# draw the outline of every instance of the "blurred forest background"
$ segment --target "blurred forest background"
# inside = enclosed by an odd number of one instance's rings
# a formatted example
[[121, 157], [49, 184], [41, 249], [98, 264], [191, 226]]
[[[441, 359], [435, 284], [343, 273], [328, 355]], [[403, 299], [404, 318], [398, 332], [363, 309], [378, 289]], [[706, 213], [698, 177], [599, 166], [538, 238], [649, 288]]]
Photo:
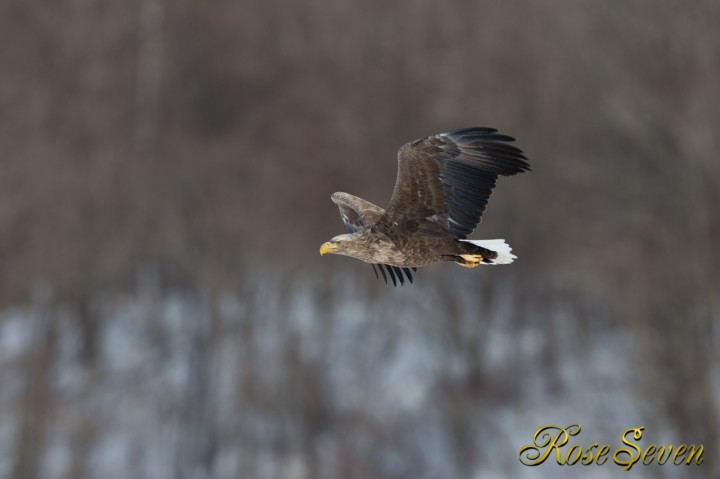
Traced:
[[[706, 461], [700, 466], [635, 466], [635, 477], [718, 477], [720, 385], [720, 160], [720, 3], [635, 0], [613, 3], [587, 0], [511, 1], [318, 1], [61, 0], [44, 3], [8, 0], [0, 3], [0, 330], [0, 476], [16, 478], [434, 478], [617, 477], [619, 466], [523, 467], [516, 456], [540, 425], [581, 423], [580, 442], [619, 445], [621, 431], [641, 424], [647, 428], [642, 443], [704, 443]], [[507, 238], [519, 258], [512, 266], [471, 270], [443, 264], [419, 270], [414, 285], [396, 289], [376, 280], [369, 266], [342, 257], [319, 257], [318, 245], [344, 230], [329, 194], [343, 190], [386, 206], [395, 180], [397, 148], [405, 142], [440, 131], [467, 126], [491, 126], [517, 138], [534, 172], [501, 180], [475, 238]]]

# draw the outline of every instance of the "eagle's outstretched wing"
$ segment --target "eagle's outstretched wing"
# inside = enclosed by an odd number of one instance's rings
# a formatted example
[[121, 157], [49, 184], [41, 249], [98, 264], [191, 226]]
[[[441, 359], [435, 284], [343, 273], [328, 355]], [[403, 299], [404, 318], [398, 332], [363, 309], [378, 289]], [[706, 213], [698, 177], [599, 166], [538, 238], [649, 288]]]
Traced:
[[[360, 231], [363, 227], [373, 225], [384, 215], [385, 211], [380, 207], [363, 199], [347, 193], [337, 192], [331, 195], [332, 201], [338, 205], [341, 217], [348, 233], [354, 233]], [[376, 277], [378, 277], [376, 266], [380, 271], [387, 284], [389, 275], [394, 285], [397, 285], [398, 280], [403, 285], [405, 280], [403, 272], [411, 284], [413, 281], [413, 276], [409, 268], [401, 268], [394, 266], [379, 264], [371, 264], [375, 273]], [[416, 267], [411, 269], [416, 272]], [[387, 274], [383, 268], [387, 268]]]
[[361, 198], [342, 192], [337, 192], [331, 195], [331, 200], [338, 205], [341, 217], [348, 233], [354, 233], [360, 231], [363, 227], [372, 225], [380, 219], [385, 212], [382, 208]]
[[513, 175], [531, 169], [521, 150], [509, 144], [514, 138], [499, 134], [496, 129], [476, 127], [461, 129], [435, 135], [406, 144], [398, 151], [398, 174], [393, 194], [387, 210], [375, 226], [395, 237], [412, 234], [419, 231], [429, 234], [449, 233], [459, 238], [466, 238], [479, 223], [497, 179], [501, 175]]

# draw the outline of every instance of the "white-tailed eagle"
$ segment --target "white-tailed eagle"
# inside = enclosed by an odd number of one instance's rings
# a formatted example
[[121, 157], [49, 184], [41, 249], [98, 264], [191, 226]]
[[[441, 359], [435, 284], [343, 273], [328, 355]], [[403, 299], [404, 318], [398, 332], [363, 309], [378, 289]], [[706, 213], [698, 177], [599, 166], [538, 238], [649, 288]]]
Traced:
[[449, 261], [471, 268], [483, 264], [509, 264], [515, 259], [510, 247], [504, 240], [466, 240], [480, 221], [498, 176], [508, 176], [531, 170], [522, 151], [508, 143], [515, 141], [511, 137], [499, 134], [492, 128], [474, 127], [445, 132], [406, 144], [398, 150], [398, 172], [394, 191], [387, 211], [363, 199], [341, 192], [334, 193], [331, 198], [337, 205], [348, 233], [334, 237], [320, 247], [320, 254], [332, 253], [354, 257], [378, 267], [386, 282], [389, 275], [395, 285], [413, 280], [412, 272], [418, 267], [438, 262]]

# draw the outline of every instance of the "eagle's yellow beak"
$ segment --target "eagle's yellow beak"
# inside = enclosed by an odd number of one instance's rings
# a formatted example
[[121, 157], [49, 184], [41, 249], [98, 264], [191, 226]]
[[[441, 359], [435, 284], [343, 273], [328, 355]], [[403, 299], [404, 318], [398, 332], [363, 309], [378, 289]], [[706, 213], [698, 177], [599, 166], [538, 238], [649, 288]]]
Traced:
[[321, 245], [321, 246], [319, 251], [321, 255], [323, 255], [337, 251], [338, 247], [334, 244], [330, 242], [326, 242]]

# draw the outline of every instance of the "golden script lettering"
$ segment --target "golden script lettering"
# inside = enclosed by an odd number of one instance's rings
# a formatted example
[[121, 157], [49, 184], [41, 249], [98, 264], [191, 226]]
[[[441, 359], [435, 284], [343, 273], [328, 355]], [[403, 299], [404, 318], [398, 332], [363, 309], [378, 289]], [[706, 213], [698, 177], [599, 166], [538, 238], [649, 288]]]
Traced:
[[628, 471], [639, 462], [644, 465], [648, 465], [654, 462], [661, 465], [667, 463], [670, 459], [673, 465], [689, 465], [694, 462], [697, 466], [703, 463], [704, 445], [682, 444], [675, 446], [671, 444], [663, 445], [649, 444], [646, 448], [641, 448], [636, 441], [641, 441], [644, 429], [644, 425], [626, 429], [621, 436], [621, 440], [625, 447], [620, 447], [610, 454], [611, 445], [594, 442], [586, 446], [577, 443], [569, 444], [572, 437], [577, 436], [581, 431], [581, 426], [577, 424], [572, 424], [565, 427], [554, 425], [544, 425], [537, 429], [533, 435], [533, 443], [524, 445], [517, 454], [521, 463], [528, 466], [536, 466], [544, 463], [552, 455], [558, 465], [573, 465], [578, 464], [587, 465], [594, 464], [601, 465], [607, 462], [608, 457], [612, 457], [613, 462]]

